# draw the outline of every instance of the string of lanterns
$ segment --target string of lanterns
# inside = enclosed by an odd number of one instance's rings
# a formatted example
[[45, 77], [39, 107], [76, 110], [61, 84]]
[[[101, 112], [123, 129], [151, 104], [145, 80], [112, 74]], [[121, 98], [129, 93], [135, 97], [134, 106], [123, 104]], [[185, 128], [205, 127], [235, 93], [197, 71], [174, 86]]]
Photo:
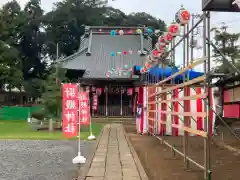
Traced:
[[141, 50], [136, 51], [130, 50], [123, 50], [125, 51], [111, 52], [109, 55], [114, 57], [115, 56], [127, 55], [131, 55], [135, 53], [137, 54], [141, 54]]
[[187, 25], [189, 23], [191, 16], [190, 12], [188, 11], [182, 6], [179, 11], [175, 14], [175, 20], [176, 22], [171, 23], [168, 27], [166, 32], [159, 36], [158, 39], [157, 43], [155, 45], [154, 49], [151, 53], [147, 58], [145, 65], [141, 68], [140, 72], [142, 73], [146, 73], [156, 62], [159, 62], [159, 60], [163, 61], [168, 57], [169, 53], [169, 48], [168, 46], [174, 39], [175, 38], [180, 35], [181, 27], [183, 27]]
[[111, 30], [110, 33], [111, 36], [122, 35], [129, 34], [127, 35], [136, 34], [141, 34], [146, 33], [144, 34], [149, 34], [153, 33], [153, 30], [150, 28], [146, 28], [140, 29], [141, 28], [134, 30], [127, 30], [125, 31], [121, 29], [122, 30]]
[[134, 67], [133, 63], [132, 65], [127, 65], [126, 63], [123, 67], [119, 67], [115, 69], [116, 68], [113, 68], [110, 70], [106, 72], [106, 76], [108, 77], [115, 76], [131, 76], [132, 72], [131, 74], [132, 67]]

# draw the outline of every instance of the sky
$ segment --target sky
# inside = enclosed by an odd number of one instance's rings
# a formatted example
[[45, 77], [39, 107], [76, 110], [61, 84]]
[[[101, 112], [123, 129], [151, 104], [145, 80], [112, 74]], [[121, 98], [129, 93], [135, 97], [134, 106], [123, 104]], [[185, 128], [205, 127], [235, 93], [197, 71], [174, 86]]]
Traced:
[[[128, 14], [132, 12], [145, 12], [150, 14], [155, 17], [159, 18], [165, 21], [166, 24], [170, 24], [174, 19], [175, 14], [179, 9], [182, 5], [188, 10], [192, 13], [196, 14], [197, 13], [201, 14], [202, 0], [144, 0], [108, 0], [109, 5], [119, 9], [125, 13]], [[211, 27], [218, 27], [222, 25], [222, 22], [225, 22], [228, 27], [230, 32], [240, 32], [240, 13], [233, 13], [211, 12]], [[53, 3], [60, 0], [43, 0], [41, 1], [43, 9], [47, 12], [51, 10], [53, 6]], [[176, 58], [178, 63], [181, 64], [182, 60], [182, 46], [179, 46], [176, 51]], [[17, 0], [23, 7], [25, 3], [26, 5], [27, 0]], [[193, 52], [196, 57], [201, 55], [201, 50]], [[9, 0], [0, 0], [0, 6], [7, 2]], [[199, 44], [201, 44], [201, 34], [199, 40]]]

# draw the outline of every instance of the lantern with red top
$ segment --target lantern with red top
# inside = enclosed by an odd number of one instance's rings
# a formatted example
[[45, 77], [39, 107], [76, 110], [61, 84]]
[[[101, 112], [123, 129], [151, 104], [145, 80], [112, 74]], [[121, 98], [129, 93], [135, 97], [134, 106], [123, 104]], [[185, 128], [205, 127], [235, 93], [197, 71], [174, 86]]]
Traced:
[[151, 67], [151, 63], [150, 65], [147, 61], [144, 66], [145, 67], [148, 69]]
[[156, 49], [155, 48], [152, 52], [152, 56], [155, 58], [159, 56], [159, 54], [162, 54]]
[[179, 34], [180, 36], [180, 25], [174, 22], [170, 24], [168, 28], [168, 32], [174, 37], [178, 36]]
[[162, 46], [166, 45], [166, 43], [164, 37], [165, 36], [159, 36], [158, 41], [159, 45], [164, 45]]
[[168, 32], [165, 32], [164, 35], [164, 39], [166, 44], [168, 44], [173, 40], [173, 36]]
[[102, 92], [102, 88], [96, 88], [96, 93], [99, 97], [100, 96]]
[[183, 5], [180, 10], [176, 13], [175, 18], [176, 22], [183, 26], [189, 23], [191, 15], [189, 11], [184, 8], [183, 9]]
[[130, 96], [133, 95], [133, 88], [128, 88], [127, 90], [127, 94]]
[[142, 67], [140, 71], [142, 73], [143, 73], [147, 72], [147, 68], [146, 67]]
[[155, 43], [157, 44], [155, 45], [156, 49], [158, 52], [159, 53], [163, 53], [165, 49], [166, 46], [164, 45], [160, 45], [159, 43]]

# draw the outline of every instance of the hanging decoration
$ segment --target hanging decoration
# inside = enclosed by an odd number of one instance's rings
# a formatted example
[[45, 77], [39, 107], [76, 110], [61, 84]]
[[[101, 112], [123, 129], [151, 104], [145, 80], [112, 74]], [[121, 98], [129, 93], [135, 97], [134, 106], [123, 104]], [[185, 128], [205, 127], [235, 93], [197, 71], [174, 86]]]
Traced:
[[133, 95], [133, 88], [128, 88], [127, 90], [127, 94], [130, 96]]
[[[140, 69], [140, 72], [143, 73], [147, 72], [149, 68], [151, 68], [153, 64], [157, 62], [164, 63], [166, 62], [166, 58], [168, 57], [170, 52], [169, 49], [168, 45], [172, 42], [175, 37], [180, 35], [181, 26], [183, 26], [189, 23], [191, 16], [190, 12], [185, 9], [186, 8], [181, 7], [181, 8], [175, 15], [175, 20], [176, 22], [171, 23], [168, 27], [166, 32], [162, 35], [159, 35], [157, 43], [155, 45], [155, 49], [151, 52], [149, 57], [145, 62], [144, 66]], [[146, 34], [147, 30], [147, 28], [144, 28], [144, 34]], [[150, 33], [153, 31], [149, 30], [148, 33]], [[138, 52], [141, 53], [141, 51]]]
[[117, 69], [113, 68], [110, 70], [106, 72], [106, 76], [108, 77], [115, 76], [113, 77], [120, 76], [126, 76], [130, 77], [131, 75], [131, 69], [134, 65], [129, 66], [129, 65], [126, 64], [122, 67], [119, 67], [115, 68]]
[[161, 52], [156, 49], [152, 51], [152, 55], [155, 57], [157, 57], [159, 54]]
[[[118, 54], [118, 56], [122, 55], [126, 55], [131, 54], [129, 55], [133, 54], [133, 51], [131, 50], [123, 50], [125, 51], [120, 52], [122, 51], [115, 52], [111, 52], [110, 55], [111, 56], [117, 56]], [[141, 52], [136, 52], [138, 53], [142, 52], [140, 51]]]
[[168, 32], [174, 37], [181, 35], [180, 34], [180, 25], [174, 22], [173, 23], [172, 22], [168, 28]]
[[110, 33], [111, 36], [116, 36], [117, 34], [116, 30], [111, 30]]
[[99, 97], [102, 93], [102, 88], [96, 88], [96, 93]]
[[124, 31], [122, 30], [120, 30], [118, 31], [119, 35], [124, 35]]
[[149, 34], [153, 33], [153, 30], [150, 28], [147, 29]]
[[126, 33], [129, 34], [133, 34], [133, 32], [134, 31], [130, 30]]
[[137, 29], [136, 32], [138, 34], [142, 34], [142, 30], [141, 29]]
[[166, 43], [165, 40], [163, 36], [159, 36], [158, 41], [159, 45], [163, 46], [167, 44]]
[[166, 44], [168, 44], [173, 40], [173, 36], [168, 32], [165, 32], [164, 35], [164, 40]]
[[176, 13], [175, 18], [176, 22], [180, 24], [182, 26], [183, 26], [189, 23], [191, 15], [189, 11], [188, 11], [182, 6], [180, 10]]
[[147, 72], [147, 68], [146, 67], [142, 67], [140, 70], [141, 73], [146, 73]]

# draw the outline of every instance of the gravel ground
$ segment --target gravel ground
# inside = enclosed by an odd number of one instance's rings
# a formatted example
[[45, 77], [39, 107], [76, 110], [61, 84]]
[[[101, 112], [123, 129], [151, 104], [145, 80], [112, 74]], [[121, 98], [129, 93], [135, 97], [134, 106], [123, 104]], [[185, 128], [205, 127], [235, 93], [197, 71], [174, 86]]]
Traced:
[[[77, 169], [76, 165], [72, 165], [72, 160], [77, 154], [77, 141], [71, 140], [69, 141], [65, 140], [61, 141], [61, 140], [56, 141], [50, 140], [0, 140], [0, 180], [72, 180], [75, 175], [76, 177]], [[81, 143], [81, 151], [84, 156], [87, 157], [90, 155], [94, 146], [95, 142], [86, 142]]]

